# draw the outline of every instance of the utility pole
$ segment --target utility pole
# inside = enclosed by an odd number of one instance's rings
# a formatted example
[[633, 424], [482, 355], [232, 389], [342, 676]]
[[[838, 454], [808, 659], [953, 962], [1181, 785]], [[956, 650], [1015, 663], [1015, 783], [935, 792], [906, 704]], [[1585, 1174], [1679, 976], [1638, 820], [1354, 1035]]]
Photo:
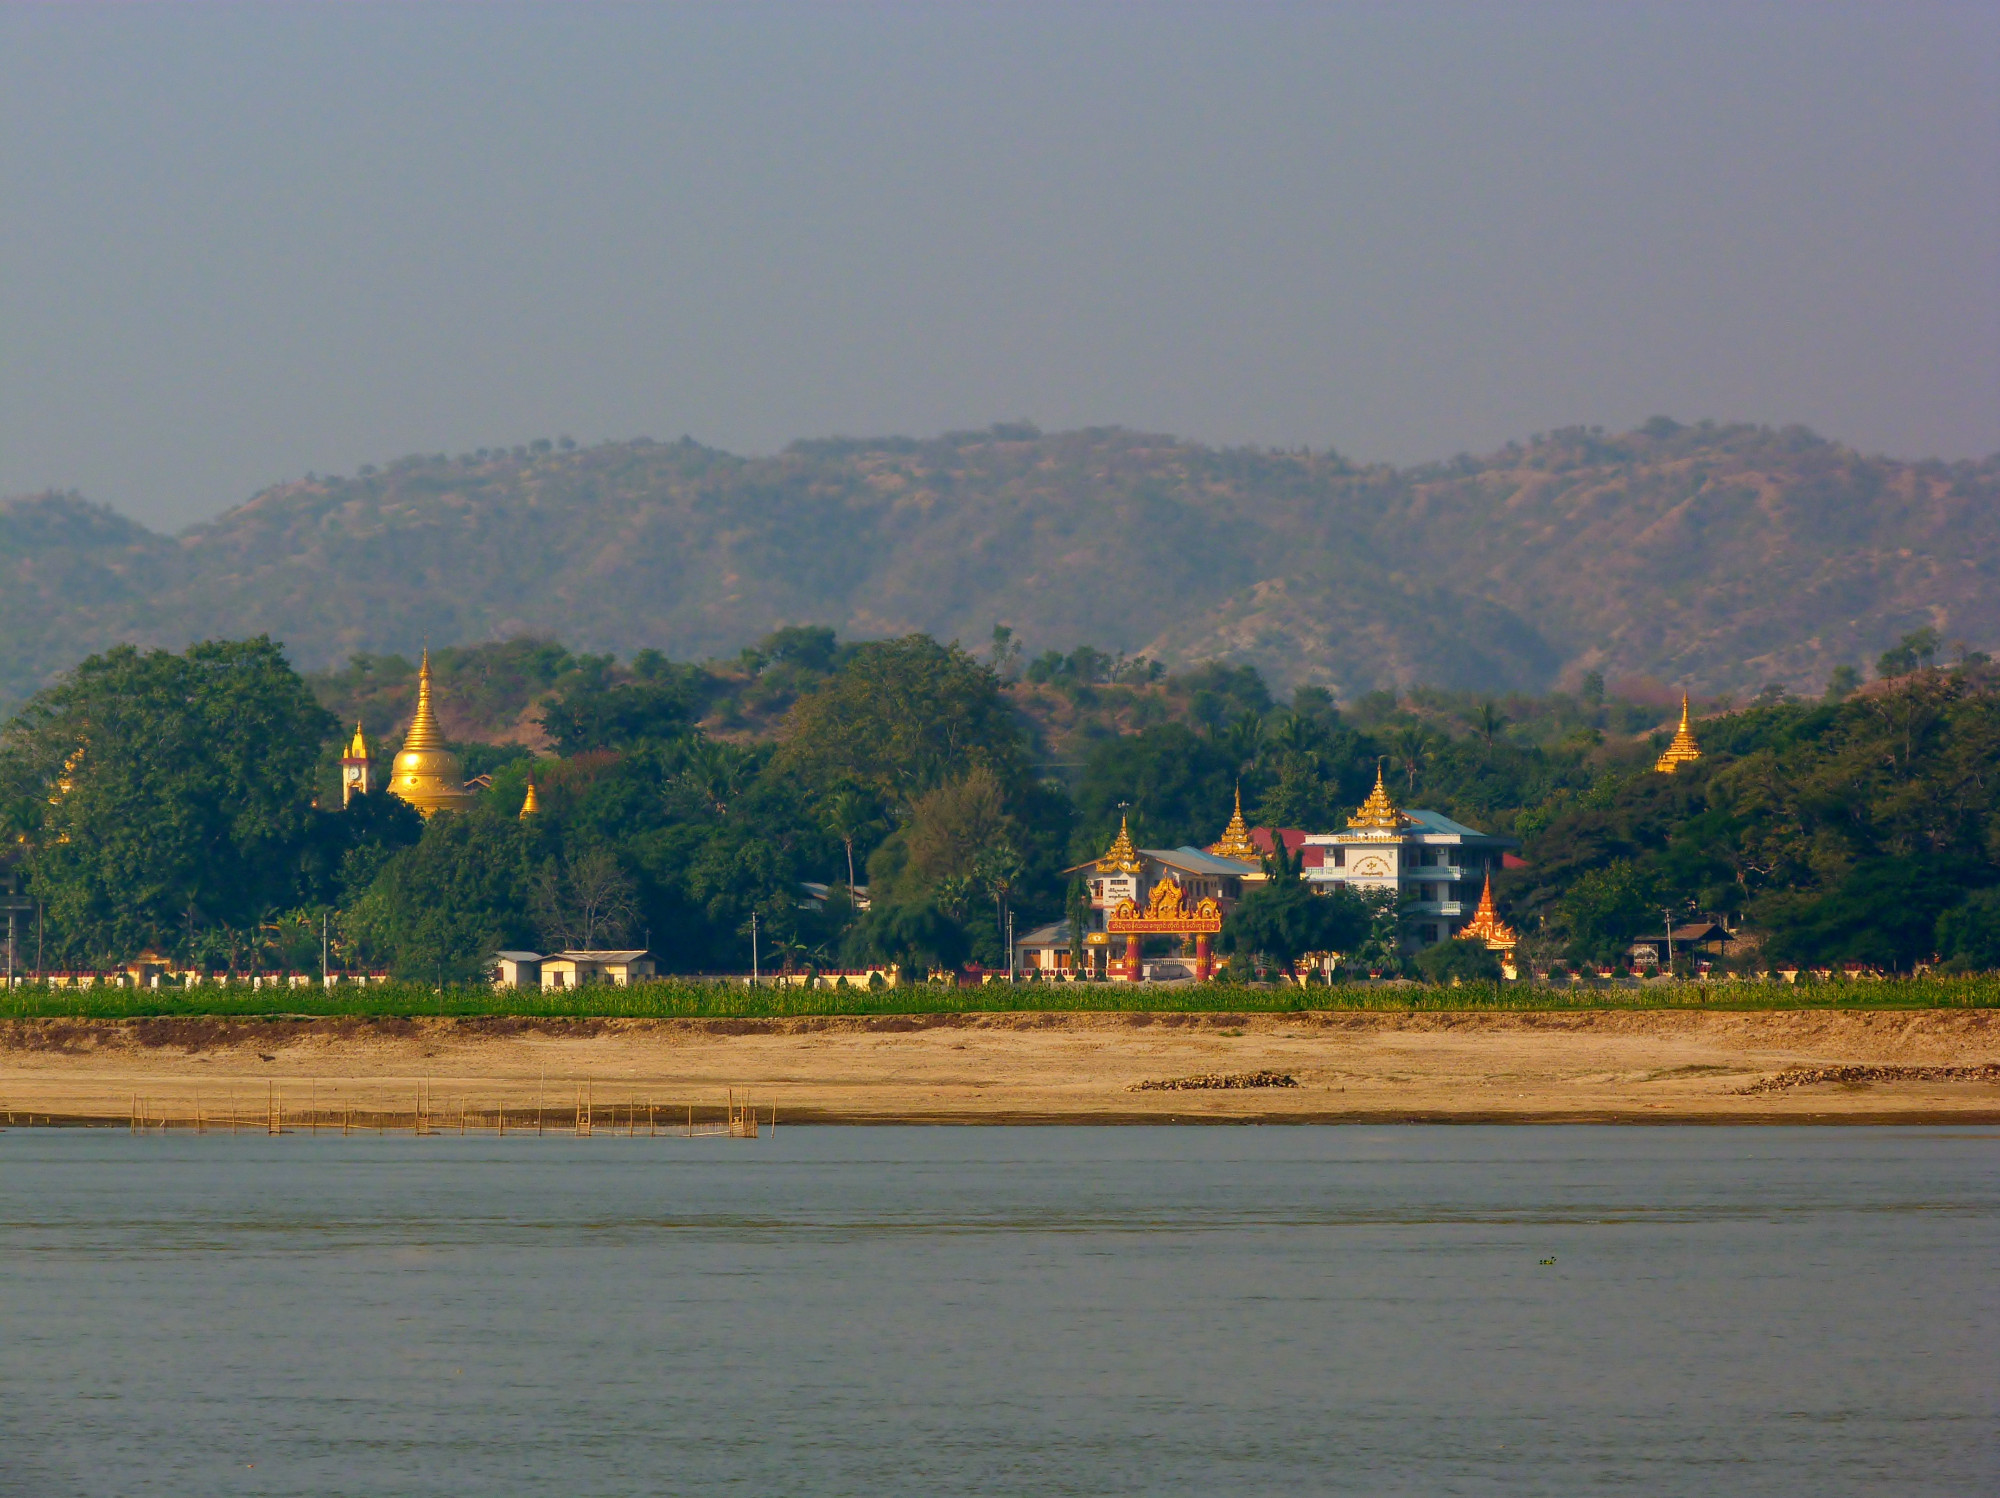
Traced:
[[1014, 934], [1014, 913], [1010, 906], [1007, 915], [1008, 976], [1010, 985], [1016, 981], [1016, 950]]
[[1666, 908], [1662, 908], [1662, 912], [1666, 937], [1667, 974], [1671, 978], [1673, 971], [1673, 945], [1671, 912]]
[[750, 920], [750, 932], [752, 940], [753, 956], [753, 987], [757, 984], [760, 978], [758, 944], [758, 916], [753, 907]]
[[328, 919], [327, 912], [323, 911], [322, 916], [322, 990], [326, 989], [328, 985], [329, 971], [329, 952]]

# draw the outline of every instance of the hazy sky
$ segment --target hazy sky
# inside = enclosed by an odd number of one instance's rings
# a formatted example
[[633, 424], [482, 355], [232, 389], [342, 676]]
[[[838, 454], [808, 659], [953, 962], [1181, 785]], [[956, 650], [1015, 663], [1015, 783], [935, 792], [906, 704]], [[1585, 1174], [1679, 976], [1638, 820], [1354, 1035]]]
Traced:
[[1791, 422], [1891, 455], [1979, 456], [2000, 448], [2000, 5], [1223, 5], [5, 5], [0, 28], [0, 493], [72, 487], [159, 526], [207, 518], [274, 481], [398, 456], [556, 437], [681, 436], [755, 453], [813, 434], [929, 433], [1024, 417], [1051, 428], [1116, 422], [1224, 443], [1329, 444], [1359, 458], [1420, 461], [1575, 422], [1624, 428], [1652, 414]]

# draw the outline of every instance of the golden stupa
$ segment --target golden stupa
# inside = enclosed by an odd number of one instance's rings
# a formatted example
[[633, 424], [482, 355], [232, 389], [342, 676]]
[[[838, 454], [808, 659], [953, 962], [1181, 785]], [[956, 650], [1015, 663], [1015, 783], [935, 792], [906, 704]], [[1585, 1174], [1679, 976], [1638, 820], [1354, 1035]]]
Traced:
[[466, 810], [476, 802], [476, 792], [465, 787], [460, 760], [447, 749], [433, 709], [431, 672], [427, 648], [422, 656], [416, 713], [401, 751], [395, 756], [389, 790], [428, 817], [440, 810]]
[[1259, 861], [1260, 853], [1251, 839], [1242, 811], [1239, 781], [1236, 789], [1234, 813], [1220, 839], [1205, 850], [1212, 855], [1253, 863]]
[[1097, 860], [1096, 867], [1099, 873], [1134, 875], [1141, 873], [1142, 864], [1130, 839], [1126, 817], [1121, 816], [1121, 828], [1117, 838], [1104, 855]]
[[1658, 759], [1654, 767], [1656, 772], [1672, 774], [1683, 764], [1693, 763], [1701, 757], [1701, 752], [1692, 732], [1689, 697], [1684, 693], [1681, 715], [1677, 731], [1671, 743]]
[[1347, 820], [1348, 828], [1375, 831], [1398, 831], [1409, 824], [1409, 819], [1396, 809], [1388, 796], [1381, 766], [1378, 761], [1378, 774], [1376, 784], [1363, 804]]
[[1511, 950], [1519, 941], [1517, 932], [1499, 919], [1492, 892], [1490, 870], [1486, 876], [1484, 889], [1474, 917], [1457, 934], [1460, 939], [1475, 939], [1484, 941], [1489, 948], [1499, 950]]
[[526, 792], [522, 806], [519, 813], [519, 818], [524, 819], [539, 812], [539, 804], [536, 784], [533, 779], [529, 777], [526, 787]]

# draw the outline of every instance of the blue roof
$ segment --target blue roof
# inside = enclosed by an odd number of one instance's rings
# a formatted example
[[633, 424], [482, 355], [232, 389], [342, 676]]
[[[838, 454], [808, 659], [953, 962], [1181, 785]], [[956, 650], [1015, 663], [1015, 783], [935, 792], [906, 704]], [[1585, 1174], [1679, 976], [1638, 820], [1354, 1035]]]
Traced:
[[1246, 873], [1260, 871], [1261, 865], [1240, 860], [1220, 857], [1191, 846], [1184, 846], [1174, 850], [1142, 849], [1143, 854], [1168, 865], [1192, 872], [1214, 874], [1227, 877], [1239, 877]]
[[1518, 840], [1499, 835], [1487, 834], [1467, 826], [1436, 812], [1418, 809], [1405, 809], [1404, 814], [1428, 832], [1466, 837], [1493, 838], [1499, 841], [1514, 842]]

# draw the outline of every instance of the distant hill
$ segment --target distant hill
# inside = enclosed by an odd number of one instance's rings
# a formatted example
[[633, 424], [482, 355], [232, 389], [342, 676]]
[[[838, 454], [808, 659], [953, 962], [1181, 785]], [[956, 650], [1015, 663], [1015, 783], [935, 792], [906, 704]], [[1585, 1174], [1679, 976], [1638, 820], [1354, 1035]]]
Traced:
[[197, 637], [271, 632], [304, 668], [332, 667], [354, 654], [534, 635], [621, 656], [649, 647], [683, 660], [730, 653], [783, 623], [830, 623], [848, 638], [919, 630], [980, 644], [998, 621], [1012, 624], [1030, 653], [1085, 642], [1180, 664], [1210, 657], [1252, 662], [1280, 686], [1319, 683], [1348, 698], [1384, 685], [1536, 690], [1585, 670], [1736, 692], [1776, 681], [1815, 690], [1836, 664], [1866, 662], [1907, 630], [1926, 625], [1982, 649], [2000, 642], [2000, 456], [1975, 463], [1909, 463], [1869, 457], [1801, 430], [1656, 422], [1625, 436], [1573, 428], [1479, 457], [1399, 471], [1304, 451], [1216, 449], [1116, 428], [1047, 434], [1020, 425], [938, 438], [806, 441], [770, 458], [744, 459], [684, 440], [410, 458], [353, 476], [288, 482], [179, 537], [161, 536], [74, 496], [42, 495], [0, 502], [0, 699], [17, 699], [87, 653], [121, 639], [178, 647]]

